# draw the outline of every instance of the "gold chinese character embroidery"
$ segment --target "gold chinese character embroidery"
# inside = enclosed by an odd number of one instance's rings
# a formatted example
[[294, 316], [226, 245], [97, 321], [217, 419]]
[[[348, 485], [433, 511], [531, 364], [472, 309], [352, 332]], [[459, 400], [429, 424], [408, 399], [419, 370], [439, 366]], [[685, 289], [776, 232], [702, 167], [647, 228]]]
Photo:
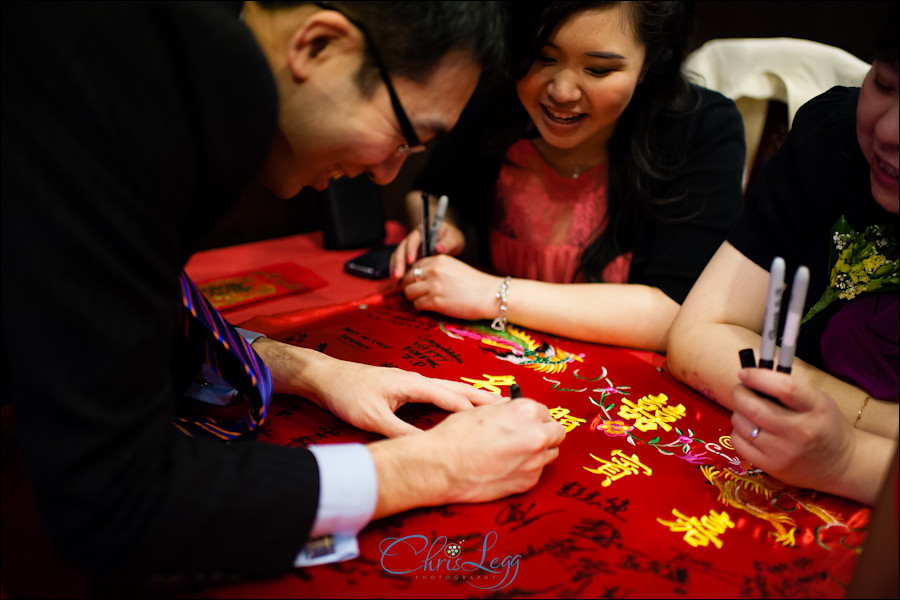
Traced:
[[611, 452], [611, 460], [602, 459], [592, 454], [589, 455], [602, 466], [595, 469], [583, 467], [587, 471], [600, 475], [605, 475], [606, 479], [600, 484], [604, 487], [607, 487], [613, 482], [627, 475], [638, 474], [643, 470], [645, 475], [652, 475], [652, 470], [641, 462], [636, 454], [630, 456], [624, 455], [620, 449], [616, 449]]
[[477, 389], [484, 389], [496, 394], [501, 395], [501, 391], [500, 386], [504, 386], [509, 387], [515, 383], [515, 377], [512, 375], [502, 375], [498, 376], [483, 374], [486, 379], [482, 380], [475, 379], [464, 377], [460, 377], [460, 379], [469, 383]]
[[668, 424], [676, 421], [685, 415], [686, 411], [685, 407], [681, 404], [674, 406], [667, 405], [668, 398], [665, 394], [650, 395], [640, 398], [636, 403], [626, 398], [622, 398], [618, 416], [635, 421], [635, 427], [644, 432], [656, 429], [660, 427], [667, 432], [673, 428]]
[[676, 521], [668, 521], [658, 518], [657, 521], [666, 526], [673, 532], [684, 532], [683, 540], [694, 547], [707, 546], [711, 543], [717, 548], [721, 548], [723, 543], [718, 537], [728, 529], [736, 527], [726, 512], [718, 513], [712, 509], [709, 514], [699, 518], [686, 516], [676, 509], [671, 510], [676, 517]]
[[567, 433], [571, 431], [579, 425], [586, 422], [586, 420], [581, 418], [575, 417], [569, 414], [569, 410], [562, 407], [557, 407], [549, 410], [552, 417], [557, 421], [564, 426], [564, 428]]

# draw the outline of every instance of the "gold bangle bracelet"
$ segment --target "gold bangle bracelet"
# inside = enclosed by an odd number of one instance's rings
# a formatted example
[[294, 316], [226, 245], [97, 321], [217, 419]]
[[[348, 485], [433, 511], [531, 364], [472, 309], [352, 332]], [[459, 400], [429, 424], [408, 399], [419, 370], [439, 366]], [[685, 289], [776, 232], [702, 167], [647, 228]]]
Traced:
[[871, 397], [867, 394], [861, 405], [857, 414], [854, 425], [854, 428], [857, 428], [861, 418], [863, 411]]

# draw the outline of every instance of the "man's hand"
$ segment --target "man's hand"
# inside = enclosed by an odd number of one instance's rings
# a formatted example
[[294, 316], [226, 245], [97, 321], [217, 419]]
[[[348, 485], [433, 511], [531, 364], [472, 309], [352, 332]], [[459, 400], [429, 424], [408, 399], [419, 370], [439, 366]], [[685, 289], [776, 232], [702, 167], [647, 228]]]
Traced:
[[503, 400], [496, 395], [461, 382], [429, 378], [419, 374], [394, 368], [378, 367], [336, 359], [312, 350], [293, 346], [261, 337], [253, 346], [270, 369], [276, 393], [290, 393], [306, 397], [351, 425], [369, 431], [393, 437], [419, 432], [418, 428], [396, 416], [395, 411], [408, 402], [429, 403], [452, 413]]
[[487, 405], [454, 414], [426, 432], [369, 444], [378, 476], [378, 498], [374, 519], [418, 507], [464, 502], [484, 502], [527, 491], [537, 483], [545, 466], [557, 458], [565, 433], [563, 426], [552, 419], [546, 406], [530, 399], [520, 398]]

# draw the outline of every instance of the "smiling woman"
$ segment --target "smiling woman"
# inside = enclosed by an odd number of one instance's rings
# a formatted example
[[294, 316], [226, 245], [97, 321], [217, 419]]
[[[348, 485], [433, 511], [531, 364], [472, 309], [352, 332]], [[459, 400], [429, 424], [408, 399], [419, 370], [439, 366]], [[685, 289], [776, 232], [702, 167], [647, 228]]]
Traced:
[[[434, 196], [448, 195], [459, 227], [445, 224], [436, 246], [438, 253], [458, 255], [466, 243], [461, 227], [474, 223], [480, 248], [487, 242], [490, 251], [479, 256], [484, 272], [444, 255], [421, 260], [422, 279], [404, 278], [405, 292], [418, 308], [470, 319], [492, 319], [498, 312], [497, 291], [507, 275], [514, 278], [508, 286], [508, 319], [518, 324], [579, 339], [662, 351], [677, 308], [741, 209], [743, 142], [741, 118], [733, 102], [714, 92], [688, 84], [680, 70], [692, 22], [690, 8], [681, 2], [516, 2], [511, 11], [512, 80], [482, 91], [444, 144], [437, 145], [408, 200], [417, 204], [422, 189]], [[415, 230], [398, 248], [393, 261], [394, 277], [401, 278], [418, 256], [420, 233]]]
[[546, 42], [526, 75], [517, 82], [518, 97], [541, 137], [533, 139], [533, 146], [544, 160], [561, 176], [575, 178], [607, 160], [608, 146], [619, 119], [628, 106], [643, 75], [645, 47], [635, 31], [626, 7], [600, 7], [587, 8], [579, 18], [565, 21]]
[[[870, 504], [874, 502], [897, 447], [900, 364], [898, 360], [898, 270], [897, 243], [900, 147], [898, 62], [900, 58], [900, 6], [892, 2], [874, 44], [875, 58], [860, 88], [837, 86], [802, 105], [781, 148], [766, 164], [750, 193], [747, 209], [692, 289], [673, 327], [668, 356], [672, 374], [733, 411], [733, 445], [743, 459], [788, 483], [849, 497]], [[760, 368], [738, 369], [736, 356], [741, 349], [760, 345], [770, 264], [780, 256], [788, 273], [805, 265], [809, 271], [808, 294], [790, 375]]]

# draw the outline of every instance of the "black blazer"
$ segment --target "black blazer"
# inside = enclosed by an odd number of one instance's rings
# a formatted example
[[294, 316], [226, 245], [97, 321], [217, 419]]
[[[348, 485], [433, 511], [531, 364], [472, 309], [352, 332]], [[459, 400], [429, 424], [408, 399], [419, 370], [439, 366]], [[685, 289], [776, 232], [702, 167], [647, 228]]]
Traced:
[[193, 578], [220, 573], [260, 574], [290, 569], [310, 530], [318, 500], [318, 470], [309, 450], [248, 441], [228, 444], [183, 436], [171, 426], [187, 379], [197, 364], [185, 364], [181, 337], [175, 328], [178, 274], [201, 238], [237, 198], [265, 156], [275, 128], [278, 104], [272, 75], [260, 49], [231, 6], [207, 3], [27, 3], [4, 5], [2, 25], [2, 399], [15, 405], [17, 437], [32, 480], [40, 513], [59, 553], [86, 574], [108, 577], [136, 574], [188, 574]]

